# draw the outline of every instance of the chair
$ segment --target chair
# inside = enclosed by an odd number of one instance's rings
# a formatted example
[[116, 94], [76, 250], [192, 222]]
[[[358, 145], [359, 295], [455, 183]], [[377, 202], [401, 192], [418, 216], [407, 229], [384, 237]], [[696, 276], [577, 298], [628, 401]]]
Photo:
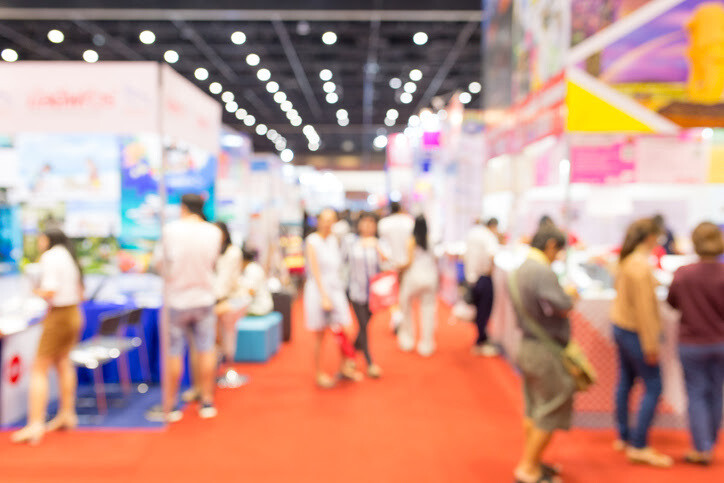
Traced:
[[125, 320], [126, 327], [133, 329], [134, 337], [133, 337], [136, 341], [134, 345], [137, 343], [140, 366], [143, 374], [143, 382], [150, 385], [152, 377], [150, 366], [150, 358], [148, 346], [145, 341], [145, 335], [142, 320], [143, 309], [137, 308], [129, 311]]

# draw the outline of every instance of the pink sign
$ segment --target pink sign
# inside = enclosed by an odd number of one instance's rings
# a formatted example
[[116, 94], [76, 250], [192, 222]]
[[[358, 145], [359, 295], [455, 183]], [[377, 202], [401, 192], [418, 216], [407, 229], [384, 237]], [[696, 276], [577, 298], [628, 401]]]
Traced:
[[606, 145], [572, 145], [570, 149], [571, 172], [570, 179], [572, 183], [581, 183], [602, 184], [631, 181], [631, 173], [635, 167], [635, 163], [627, 159], [629, 150], [626, 142], [616, 142]]

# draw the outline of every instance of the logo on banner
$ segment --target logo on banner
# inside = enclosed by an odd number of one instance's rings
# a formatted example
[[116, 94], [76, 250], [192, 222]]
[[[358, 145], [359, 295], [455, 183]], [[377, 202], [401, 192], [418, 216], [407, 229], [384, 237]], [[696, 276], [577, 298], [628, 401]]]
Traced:
[[8, 380], [12, 384], [16, 384], [19, 380], [22, 374], [22, 362], [20, 356], [16, 355], [10, 360], [7, 368]]

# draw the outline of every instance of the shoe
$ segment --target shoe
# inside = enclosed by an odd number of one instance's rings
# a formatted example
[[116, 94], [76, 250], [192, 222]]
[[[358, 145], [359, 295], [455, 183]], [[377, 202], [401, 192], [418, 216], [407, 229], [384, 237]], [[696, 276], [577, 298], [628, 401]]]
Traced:
[[626, 451], [627, 458], [630, 462], [638, 464], [645, 464], [659, 468], [670, 468], [673, 464], [673, 459], [666, 455], [662, 454], [650, 447], [639, 449], [640, 448], [629, 447]]
[[200, 395], [196, 389], [192, 387], [183, 392], [181, 395], [181, 400], [185, 403], [189, 403], [196, 402], [200, 401]]
[[77, 428], [78, 422], [78, 418], [76, 414], [64, 415], [59, 414], [46, 424], [45, 432], [51, 432], [59, 430], [73, 430]]
[[685, 455], [684, 460], [687, 464], [702, 466], [710, 466], [713, 461], [713, 457], [711, 453], [701, 452], [695, 451], [691, 451]]
[[343, 366], [340, 372], [340, 376], [345, 379], [355, 382], [361, 382], [364, 378], [363, 374], [357, 370], [354, 362], [348, 360]]
[[11, 436], [11, 443], [20, 444], [26, 443], [35, 446], [39, 444], [45, 432], [44, 425], [36, 423], [34, 424], [30, 424], [15, 432]]
[[334, 387], [335, 383], [334, 379], [332, 379], [328, 374], [321, 373], [316, 376], [316, 385], [320, 388], [325, 389], [329, 389]]
[[484, 343], [480, 348], [480, 355], [484, 357], [490, 357], [488, 358], [496, 357], [500, 355], [500, 351], [498, 347], [490, 343]]
[[411, 352], [414, 348], [415, 344], [414, 340], [410, 336], [403, 332], [398, 332], [397, 336], [399, 348], [404, 352]]
[[380, 367], [375, 364], [372, 364], [368, 366], [367, 373], [368, 377], [375, 379], [377, 379], [381, 377], [382, 372]]
[[209, 419], [214, 418], [219, 414], [213, 403], [203, 403], [199, 410], [199, 414], [200, 418], [205, 419]]
[[433, 355], [435, 351], [435, 347], [433, 343], [420, 343], [417, 350], [419, 355], [423, 356], [424, 357], [429, 357]]
[[623, 452], [627, 450], [629, 446], [627, 442], [623, 441], [624, 440], [616, 439], [618, 440], [614, 441], [613, 446], [614, 451], [619, 452]]
[[175, 423], [181, 421], [183, 418], [183, 413], [180, 405], [176, 405], [173, 410], [168, 413], [165, 418], [167, 423]]

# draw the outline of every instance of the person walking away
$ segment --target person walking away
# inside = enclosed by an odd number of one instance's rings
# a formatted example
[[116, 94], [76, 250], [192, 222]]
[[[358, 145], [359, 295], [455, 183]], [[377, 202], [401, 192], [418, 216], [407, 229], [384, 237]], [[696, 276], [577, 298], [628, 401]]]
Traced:
[[539, 339], [534, 328], [530, 324], [535, 323], [554, 341], [562, 346], [568, 345], [571, 336], [570, 313], [579, 296], [573, 287], [564, 290], [551, 266], [566, 245], [566, 235], [553, 226], [542, 226], [532, 239], [528, 258], [515, 273], [511, 285], [511, 290], [517, 290], [519, 302], [515, 304], [516, 320], [524, 335], [517, 356], [517, 364], [522, 374], [525, 409], [524, 423], [525, 439], [522, 456], [515, 470], [516, 481], [524, 483], [556, 481], [557, 471], [552, 465], [543, 463], [543, 454], [549, 446], [555, 432], [569, 429], [572, 421], [575, 382], [564, 366], [559, 354], [553, 352], [544, 341]]
[[407, 264], [400, 267], [403, 273], [400, 289], [400, 306], [403, 314], [403, 318], [398, 330], [398, 344], [401, 350], [408, 352], [413, 350], [415, 346], [415, 329], [412, 317], [413, 301], [420, 300], [420, 338], [417, 348], [419, 354], [429, 358], [436, 350], [435, 333], [437, 309], [437, 302], [436, 298], [438, 282], [438, 272], [435, 259], [429, 247], [427, 223], [424, 216], [420, 215], [415, 219], [413, 234], [408, 240]]
[[[82, 327], [82, 317], [79, 305], [83, 297], [83, 285], [82, 270], [72, 243], [61, 229], [51, 228], [38, 238], [39, 249], [42, 253], [39, 263], [41, 275], [39, 285], [34, 291], [35, 295], [44, 298], [48, 305], [48, 310], [42, 322], [42, 332], [35, 360], [31, 368], [29, 394], [28, 425], [12, 434], [11, 439], [14, 443], [38, 444], [46, 431], [54, 431], [62, 429], [75, 429], [78, 422], [75, 404], [76, 400], [77, 378], [76, 370], [69, 357], [70, 352], [79, 340]], [[58, 374], [60, 394], [60, 404], [58, 414], [45, 426], [45, 417], [47, 409], [49, 388], [48, 372], [51, 367], [55, 368]]]
[[217, 321], [215, 312], [216, 298], [214, 287], [216, 278], [215, 269], [222, 245], [222, 234], [218, 227], [206, 221], [203, 213], [204, 199], [195, 194], [185, 194], [181, 201], [181, 218], [167, 224], [163, 231], [163, 244], [158, 247], [155, 257], [157, 267], [164, 277], [167, 297], [165, 301], [169, 308], [169, 343], [166, 370], [167, 383], [164, 389], [163, 408], [169, 422], [177, 422], [183, 417], [177, 400], [183, 365], [184, 341], [186, 335], [194, 345], [198, 360], [198, 383], [201, 393], [199, 415], [203, 418], [214, 418], [217, 413], [213, 400], [217, 364], [216, 355], [216, 327]]
[[701, 223], [694, 231], [692, 237], [695, 250], [700, 258], [699, 262], [681, 268], [676, 272], [668, 294], [668, 303], [681, 312], [679, 339], [679, 352], [684, 374], [688, 399], [689, 425], [694, 449], [686, 455], [685, 460], [693, 464], [708, 465], [712, 463], [714, 447], [717, 441], [722, 422], [724, 377], [724, 264], [717, 260], [724, 254], [724, 241], [721, 230], [713, 223]]
[[494, 299], [494, 289], [492, 275], [494, 268], [494, 258], [499, 249], [498, 238], [483, 222], [479, 222], [470, 229], [466, 242], [466, 248], [464, 259], [465, 277], [471, 292], [473, 304], [476, 308], [476, 314], [475, 321], [478, 333], [478, 337], [472, 350], [472, 354], [490, 357], [500, 355], [497, 347], [489, 342], [487, 327], [492, 311]]
[[241, 281], [242, 290], [247, 293], [251, 301], [248, 307], [247, 313], [252, 316], [261, 316], [266, 315], [272, 312], [274, 308], [273, 299], [269, 288], [267, 275], [261, 265], [256, 260], [257, 253], [253, 250], [245, 248], [242, 250], [243, 264], [243, 275]]
[[[627, 457], [631, 462], [646, 464], [663, 468], [673, 465], [673, 459], [648, 446], [648, 438], [662, 390], [662, 382], [659, 360], [662, 331], [657, 297], [655, 291], [657, 285], [649, 260], [654, 248], [658, 245], [659, 227], [652, 219], [641, 219], [629, 226], [621, 250], [615, 283], [616, 295], [611, 310], [615, 343], [617, 347], [619, 363], [619, 378], [615, 401], [619, 439], [615, 442], [615, 448], [626, 452]], [[645, 393], [641, 401], [635, 427], [629, 425], [629, 397], [636, 379], [641, 379], [645, 386]]]
[[372, 212], [364, 212], [359, 217], [357, 227], [357, 236], [347, 244], [345, 260], [349, 268], [348, 289], [349, 297], [359, 325], [359, 330], [355, 344], [355, 348], [363, 353], [367, 363], [367, 372], [369, 377], [376, 378], [381, 377], [381, 368], [374, 363], [370, 352], [368, 326], [372, 314], [369, 305], [370, 285], [372, 278], [380, 272], [380, 266], [385, 257], [379, 240], [376, 236], [377, 228], [377, 218]]
[[[402, 272], [401, 268], [409, 263], [408, 256], [408, 243], [413, 231], [415, 222], [413, 218], [403, 210], [402, 205], [398, 202], [392, 202], [390, 205], [390, 215], [380, 220], [378, 226], [379, 238], [389, 249], [389, 264], [392, 270], [397, 271], [400, 285], [402, 284]], [[392, 315], [391, 322], [393, 329], [397, 330], [403, 316], [399, 306], [392, 308]]]
[[[317, 230], [307, 237], [305, 250], [308, 275], [304, 290], [304, 306], [306, 327], [315, 334], [314, 363], [316, 384], [322, 388], [332, 388], [335, 383], [334, 379], [322, 371], [322, 350], [325, 334], [328, 329], [339, 334], [340, 338], [350, 339], [351, 314], [341, 274], [342, 259], [338, 240], [332, 233], [332, 228], [337, 219], [336, 211], [326, 208], [320, 214], [317, 221]], [[363, 377], [355, 368], [354, 360], [349, 355], [343, 354], [340, 371], [341, 376], [357, 381]]]

